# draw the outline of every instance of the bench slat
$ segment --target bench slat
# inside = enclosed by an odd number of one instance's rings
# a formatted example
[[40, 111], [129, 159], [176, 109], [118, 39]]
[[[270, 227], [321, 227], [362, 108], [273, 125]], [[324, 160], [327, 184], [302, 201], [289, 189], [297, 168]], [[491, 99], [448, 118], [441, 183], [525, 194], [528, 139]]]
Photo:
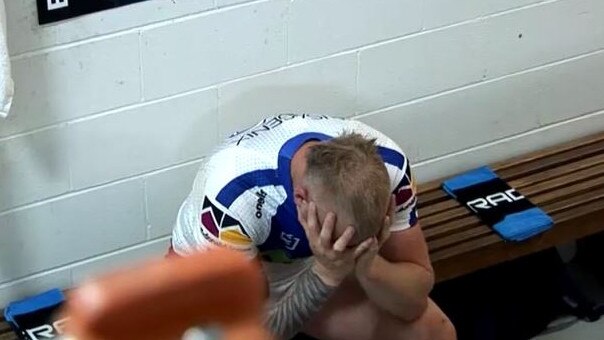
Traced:
[[439, 224], [428, 229], [424, 229], [423, 222], [420, 222], [422, 228], [425, 236], [428, 241], [431, 242], [439, 237], [443, 237], [469, 228], [477, 226], [482, 224], [482, 221], [475, 215], [468, 214], [460, 219], [452, 220], [445, 223]]
[[[457, 244], [453, 247], [444, 248], [444, 249], [432, 252], [430, 256], [433, 262], [441, 260], [485, 247], [497, 242], [507, 243], [502, 240], [499, 236], [494, 233], [491, 233], [484, 237], [470, 239], [465, 242]], [[572, 209], [564, 209], [558, 213], [551, 213], [557, 225], [553, 228], [562, 228], [560, 225], [573, 219], [596, 212], [604, 212], [601, 207], [604, 207], [604, 197], [585, 204], [577, 205]], [[547, 234], [552, 232], [553, 229], [535, 237], [537, 239], [542, 237]], [[511, 243], [515, 245], [519, 243]], [[480, 225], [483, 227], [488, 228], [488, 227]]]
[[571, 208], [575, 206], [574, 202], [584, 203], [588, 203], [594, 200], [597, 200], [604, 197], [604, 186], [596, 188], [568, 198], [565, 200], [554, 201], [548, 202], [547, 207], [544, 209], [547, 211], [560, 211]]
[[[604, 175], [602, 178], [603, 185], [599, 188], [595, 190], [583, 193], [585, 194], [569, 197], [564, 200], [556, 201], [550, 201], [551, 204], [547, 204], [543, 207], [554, 219], [556, 223], [564, 220], [566, 212], [570, 210], [573, 211], [573, 217], [576, 213], [581, 214], [588, 213], [593, 207], [594, 201], [599, 202], [600, 199], [604, 199]], [[443, 248], [452, 246], [487, 234], [494, 233], [489, 227], [480, 223], [473, 223], [470, 228], [466, 227], [458, 227], [453, 230], [439, 230], [441, 233], [440, 238], [435, 238], [434, 233], [428, 233], [425, 239], [429, 240], [429, 248], [431, 252], [437, 251]]]
[[[512, 161], [503, 163], [491, 167], [497, 172], [499, 176], [509, 181], [524, 175], [528, 175], [550, 169], [579, 160], [604, 153], [604, 132], [596, 137], [588, 139], [589, 142], [581, 145], [572, 144], [572, 146], [566, 147], [554, 147], [553, 149], [559, 151], [541, 152], [535, 153], [530, 156], [522, 157], [523, 161]], [[422, 194], [419, 203], [419, 207], [425, 207], [447, 200], [448, 197], [440, 188], [442, 180], [438, 180], [419, 186], [419, 190]]]
[[519, 178], [513, 181], [515, 187], [520, 188], [557, 178], [556, 177], [564, 175], [569, 172], [583, 170], [591, 168], [591, 167], [604, 164], [604, 153], [587, 158], [575, 162], [536, 173], [529, 176]]
[[[493, 170], [500, 171], [529, 162], [533, 162], [538, 159], [580, 148], [581, 148], [604, 141], [604, 132], [592, 135], [583, 137], [573, 141], [568, 141], [570, 142], [551, 146], [528, 154], [518, 156], [502, 161], [498, 162], [493, 165]], [[437, 180], [421, 184], [419, 187], [419, 191], [423, 193], [428, 193], [432, 191], [439, 190], [441, 181]]]
[[568, 221], [563, 221], [556, 224], [556, 229], [521, 243], [504, 243], [493, 234], [489, 240], [477, 240], [478, 247], [474, 247], [469, 243], [463, 245], [465, 251], [455, 256], [448, 256], [443, 252], [434, 256], [432, 264], [436, 274], [436, 278], [439, 282], [466, 274], [529, 254], [537, 252], [573, 240], [582, 238], [603, 230], [604, 210], [602, 206], [603, 200], [594, 205], [596, 209], [587, 214]]
[[473, 239], [484, 236], [489, 235], [494, 233], [488, 226], [481, 224], [472, 228], [462, 231], [458, 231], [448, 236], [432, 240], [428, 243], [429, 251], [432, 252]]
[[[554, 189], [561, 186], [568, 186], [574, 183], [604, 172], [604, 154], [602, 154], [574, 163], [531, 175], [520, 179], [514, 180], [509, 182], [510, 186], [518, 189], [521, 193], [530, 198], [535, 195], [543, 191], [543, 188], [549, 188]], [[438, 203], [419, 211], [425, 229], [429, 228], [433, 225], [439, 224], [457, 217], [460, 217], [471, 214], [465, 207], [461, 207], [455, 200], [450, 199], [442, 203]], [[465, 210], [465, 214], [461, 213]]]
[[[563, 187], [553, 192], [549, 192], [533, 197], [532, 200], [553, 217], [555, 213], [567, 208], [573, 207], [580, 204], [590, 202], [604, 193], [604, 172], [601, 176], [573, 186], [567, 187]], [[472, 232], [465, 232], [471, 228], [478, 228], [482, 226], [482, 223], [476, 216], [467, 214], [468, 216], [441, 224], [429, 229], [424, 230], [424, 235], [430, 244], [434, 243], [434, 246], [430, 245], [430, 249], [437, 249], [436, 245], [441, 248], [443, 244], [448, 244], [447, 241], [439, 241], [438, 238], [442, 238], [451, 237], [448, 235], [465, 235], [464, 232], [471, 236]], [[460, 236], [458, 236], [453, 239], [458, 241]]]
[[18, 339], [16, 335], [15, 335], [10, 327], [6, 321], [2, 318], [0, 318], [0, 340], [16, 340]]

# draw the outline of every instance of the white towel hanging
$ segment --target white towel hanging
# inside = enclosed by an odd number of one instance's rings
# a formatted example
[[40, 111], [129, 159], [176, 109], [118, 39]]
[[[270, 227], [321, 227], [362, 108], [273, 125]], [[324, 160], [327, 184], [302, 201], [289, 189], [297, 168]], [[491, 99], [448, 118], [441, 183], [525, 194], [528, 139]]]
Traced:
[[13, 81], [11, 77], [10, 62], [7, 46], [7, 35], [6, 18], [4, 0], [0, 0], [0, 117], [4, 118], [8, 115], [11, 105], [14, 92], [14, 88]]

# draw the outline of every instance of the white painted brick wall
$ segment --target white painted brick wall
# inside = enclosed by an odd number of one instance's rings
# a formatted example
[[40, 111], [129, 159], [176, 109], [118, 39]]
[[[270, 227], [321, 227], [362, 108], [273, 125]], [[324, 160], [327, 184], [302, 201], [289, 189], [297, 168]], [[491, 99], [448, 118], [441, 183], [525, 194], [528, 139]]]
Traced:
[[275, 0], [242, 7], [231, 10], [221, 10], [214, 14], [210, 14], [142, 31], [142, 44], [141, 51], [143, 63], [143, 81], [146, 98], [156, 98], [210, 85], [223, 81], [275, 68], [285, 64], [285, 13], [288, 2], [284, 0]]
[[149, 225], [148, 238], [153, 239], [170, 234], [175, 221], [175, 217], [182, 203], [191, 190], [195, 176], [202, 161], [196, 161], [190, 163], [156, 173], [146, 177], [146, 199]]
[[536, 3], [542, 2], [543, 0], [469, 0], [460, 1], [439, 0], [422, 0], [423, 10], [423, 28], [428, 29], [455, 24], [466, 20], [480, 17]]
[[356, 86], [357, 62], [356, 53], [341, 55], [283, 69], [265, 74], [228, 83], [219, 88], [220, 105], [219, 110], [219, 118], [220, 136], [225, 137], [236, 131], [249, 127], [268, 115], [272, 115], [286, 112], [291, 113], [328, 112], [335, 116], [352, 116], [356, 110]]
[[0, 211], [4, 211], [15, 207], [68, 192], [70, 188], [68, 153], [69, 144], [66, 139], [65, 130], [61, 128], [54, 128], [33, 134], [20, 136], [0, 141]]
[[77, 194], [64, 198], [22, 209], [7, 212], [0, 215], [0, 229], [2, 233], [0, 240], [0, 256], [2, 263], [0, 270], [0, 283], [97, 255], [144, 241], [146, 237], [146, 225], [143, 201], [144, 197], [143, 182], [140, 179], [116, 184], [101, 189]]
[[289, 60], [294, 62], [327, 55], [336, 52], [415, 32], [421, 30], [421, 1], [411, 0], [376, 0], [372, 1], [360, 0], [305, 0], [292, 2], [289, 12], [288, 29], [288, 48]]
[[70, 20], [57, 24], [41, 26], [37, 24], [37, 16], [36, 1], [22, 0], [5, 0], [8, 24], [11, 29], [9, 33], [9, 49], [11, 54], [15, 55], [42, 48], [80, 41], [86, 39], [128, 30], [150, 24], [201, 13], [214, 7], [214, 0], [153, 0], [138, 3], [117, 9], [100, 12], [85, 16], [74, 20]]
[[15, 96], [12, 110], [17, 113], [7, 121], [0, 125], [0, 137], [15, 133], [27, 131], [122, 106], [139, 102], [141, 95], [138, 37], [137, 33], [132, 33], [113, 38], [56, 50], [42, 51], [38, 54], [14, 58], [12, 65], [13, 76], [15, 83]]
[[218, 142], [217, 131], [216, 89], [205, 91], [133, 108], [103, 116], [70, 124], [67, 133], [69, 138], [71, 174], [73, 188], [80, 189], [135, 175], [199, 158], [205, 154]]
[[505, 75], [604, 48], [604, 25], [600, 24], [604, 14], [604, 2], [591, 0], [559, 1], [523, 10], [519, 10], [442, 30], [432, 31], [390, 43], [364, 49], [360, 54], [359, 99], [364, 110], [376, 109], [442, 91]]
[[[427, 160], [480, 145], [487, 141], [498, 140], [535, 129], [544, 125], [590, 113], [604, 108], [604, 78], [601, 73], [593, 70], [604, 70], [604, 51], [587, 56], [566, 61], [552, 67], [544, 67], [450, 92], [437, 95], [359, 117], [360, 120], [383, 131], [403, 146], [416, 162]], [[428, 129], [417, 129], [426, 122], [439, 122]]]
[[0, 122], [0, 304], [53, 287], [67, 287], [93, 275], [165, 253], [176, 212], [191, 186], [198, 165], [222, 137], [271, 114], [287, 112], [313, 112], [358, 118], [386, 132], [402, 145], [413, 159], [417, 176], [422, 182], [604, 129], [604, 3], [600, 0], [421, 0], [292, 0], [153, 0], [45, 26], [36, 25], [35, 0], [7, 0], [9, 44], [16, 86], [13, 116]]

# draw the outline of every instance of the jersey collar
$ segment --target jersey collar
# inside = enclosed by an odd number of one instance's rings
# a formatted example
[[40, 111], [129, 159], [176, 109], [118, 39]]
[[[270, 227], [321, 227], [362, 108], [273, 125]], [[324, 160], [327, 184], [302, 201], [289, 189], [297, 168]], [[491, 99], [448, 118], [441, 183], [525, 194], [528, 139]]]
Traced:
[[291, 173], [291, 161], [296, 151], [300, 149], [301, 146], [307, 142], [314, 140], [324, 141], [333, 138], [329, 136], [321, 133], [308, 132], [310, 133], [306, 133], [300, 134], [290, 139], [284, 143], [279, 152], [278, 161], [278, 175], [280, 180], [286, 191], [288, 198], [292, 198], [293, 191]]

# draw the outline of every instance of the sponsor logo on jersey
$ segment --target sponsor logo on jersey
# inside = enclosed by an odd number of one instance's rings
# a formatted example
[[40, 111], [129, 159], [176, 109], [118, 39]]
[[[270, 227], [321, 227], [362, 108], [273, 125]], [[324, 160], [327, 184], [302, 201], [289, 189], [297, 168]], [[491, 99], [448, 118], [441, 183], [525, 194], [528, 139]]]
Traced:
[[295, 235], [284, 233], [286, 232], [282, 232], [281, 235], [281, 239], [284, 243], [286, 249], [291, 251], [295, 250], [298, 245], [300, 241], [300, 238], [293, 236]]
[[292, 119], [298, 117], [305, 119], [319, 120], [326, 119], [330, 119], [330, 117], [325, 115], [295, 114], [281, 114], [276, 116], [264, 119], [264, 120], [250, 128], [235, 133], [230, 136], [231, 142], [235, 143], [236, 145], [240, 145], [241, 142], [254, 138], [281, 125], [284, 122]]
[[265, 203], [265, 201], [267, 194], [264, 190], [261, 189], [260, 191], [256, 192], [257, 200], [255, 217], [258, 219], [262, 218], [263, 214], [262, 213], [262, 209]]
[[200, 218], [201, 226], [201, 232], [205, 239], [214, 244], [222, 246], [246, 247], [252, 245], [252, 240], [242, 227], [240, 222], [235, 219], [224, 212], [216, 206], [205, 196], [203, 204], [203, 207]]

